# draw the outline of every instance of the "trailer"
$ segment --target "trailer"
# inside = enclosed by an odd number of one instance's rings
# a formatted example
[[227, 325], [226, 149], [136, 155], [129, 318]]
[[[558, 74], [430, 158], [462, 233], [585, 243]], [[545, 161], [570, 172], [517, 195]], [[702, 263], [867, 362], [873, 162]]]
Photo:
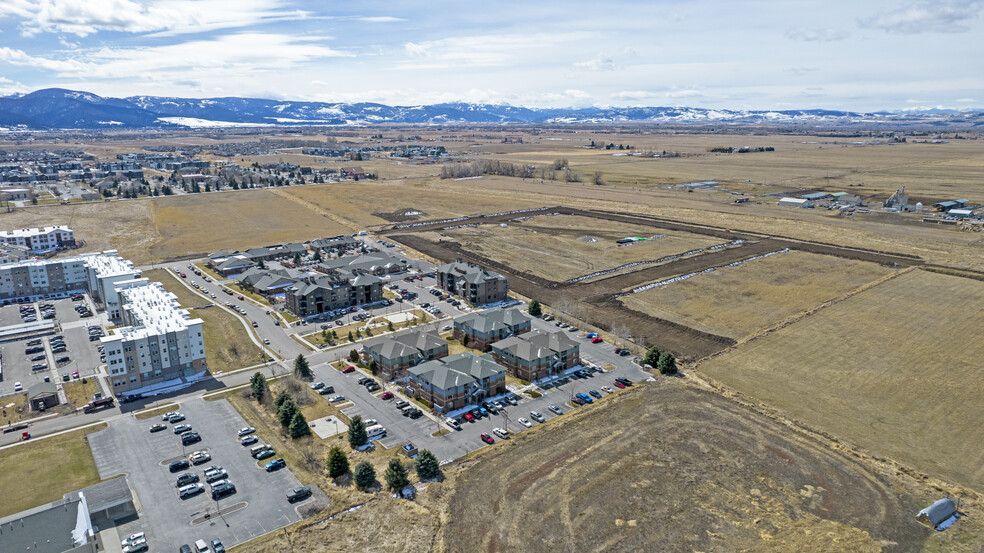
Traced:
[[89, 414], [101, 409], [114, 407], [115, 399], [114, 397], [104, 397], [106, 398], [101, 398], [91, 401], [83, 407], [83, 413]]

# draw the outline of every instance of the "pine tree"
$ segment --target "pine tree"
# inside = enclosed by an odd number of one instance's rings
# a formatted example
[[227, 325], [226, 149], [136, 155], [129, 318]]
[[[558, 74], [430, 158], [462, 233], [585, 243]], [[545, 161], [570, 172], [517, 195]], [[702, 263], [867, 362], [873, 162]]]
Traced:
[[333, 446], [329, 452], [327, 460], [327, 467], [328, 473], [331, 478], [337, 478], [348, 472], [349, 468], [349, 462], [347, 456], [339, 446]]
[[540, 317], [542, 313], [541, 305], [538, 300], [532, 300], [529, 305], [528, 310], [529, 315], [536, 317]]
[[355, 340], [355, 339], [351, 330], [348, 333], [348, 338], [350, 342], [354, 342]]
[[349, 355], [349, 359], [352, 363], [356, 363], [360, 360], [359, 354], [357, 350], [353, 349], [354, 350], [351, 350]]
[[303, 379], [311, 378], [313, 374], [306, 359], [303, 354], [299, 354], [295, 360], [294, 367], [294, 372], [297, 377]]
[[354, 472], [354, 480], [359, 489], [365, 489], [373, 485], [375, 481], [376, 474], [372, 464], [367, 461], [363, 461], [356, 466]]
[[396, 457], [390, 458], [390, 460], [384, 475], [388, 487], [392, 492], [397, 492], [407, 487], [409, 484], [408, 472], [406, 466]]
[[673, 375], [677, 373], [677, 369], [675, 356], [668, 352], [663, 352], [660, 356], [657, 367], [662, 375]]
[[393, 331], [395, 330], [392, 321], [388, 321], [387, 326], [388, 330], [392, 332]]
[[280, 407], [287, 401], [292, 399], [289, 393], [285, 391], [281, 391], [275, 399], [274, 404], [275, 408], [279, 411]]
[[310, 435], [311, 431], [307, 421], [303, 414], [298, 410], [291, 419], [289, 427], [289, 433], [291, 438], [294, 439], [300, 438], [304, 436]]
[[421, 479], [426, 480], [435, 479], [439, 477], [440, 471], [439, 463], [434, 454], [428, 450], [421, 450], [414, 462], [416, 472]]
[[659, 360], [662, 352], [655, 345], [647, 350], [644, 359], [644, 363], [656, 368], [658, 365]]
[[266, 396], [267, 390], [268, 390], [266, 381], [261, 373], [257, 372], [251, 377], [250, 382], [252, 390], [252, 394], [258, 403], [262, 403]]
[[368, 443], [368, 437], [365, 424], [360, 415], [357, 415], [351, 419], [348, 432], [348, 440], [350, 445], [354, 450]]
[[282, 426], [289, 427], [295, 415], [299, 413], [299, 409], [292, 397], [289, 397], [278, 409], [278, 417]]

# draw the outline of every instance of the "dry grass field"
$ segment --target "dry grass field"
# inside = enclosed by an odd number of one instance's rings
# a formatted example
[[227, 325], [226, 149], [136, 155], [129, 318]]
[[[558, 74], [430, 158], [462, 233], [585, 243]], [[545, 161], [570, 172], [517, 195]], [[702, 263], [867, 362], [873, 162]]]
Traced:
[[[505, 228], [495, 225], [485, 225], [438, 232], [426, 232], [418, 235], [435, 242], [441, 240], [458, 242], [466, 249], [503, 263], [517, 271], [528, 272], [551, 280], [562, 281], [594, 272], [614, 268], [633, 262], [659, 259], [669, 255], [681, 253], [722, 243], [722, 239], [676, 231], [660, 231], [645, 227], [584, 217], [563, 215], [537, 217], [526, 221], [511, 223]], [[652, 237], [656, 234], [666, 234], [664, 237], [624, 246], [616, 244], [616, 240], [627, 236]], [[598, 241], [588, 242], [585, 238], [593, 238]]]
[[[261, 363], [266, 357], [259, 347], [250, 340], [248, 332], [237, 317], [218, 308], [191, 310], [191, 316], [202, 319], [205, 337], [206, 360], [210, 372], [215, 373], [226, 372]], [[202, 305], [209, 301], [193, 293], [180, 283], [169, 271], [162, 269], [143, 271], [141, 275], [153, 281], [160, 281], [167, 290], [176, 294], [180, 304], [186, 308]]]
[[206, 199], [196, 195], [192, 195], [152, 200], [154, 225], [160, 241], [151, 247], [151, 254], [156, 260], [196, 253], [202, 254], [222, 250], [242, 249], [292, 241], [303, 241], [351, 231], [329, 218], [291, 202], [268, 190], [256, 190], [243, 192], [214, 194]]
[[747, 262], [739, 266], [720, 269], [662, 287], [622, 297], [620, 301], [630, 308], [708, 332], [737, 339], [849, 292], [853, 289], [892, 273], [893, 269], [872, 263], [797, 251], [789, 252]]
[[[799, 437], [779, 423], [713, 394], [676, 381], [644, 385], [619, 394], [618, 401], [605, 401], [537, 427], [478, 455], [456, 475], [438, 550], [451, 552], [566, 551], [660, 551], [851, 552], [977, 551], [984, 542], [979, 520], [940, 535], [916, 523], [913, 513], [936, 498], [939, 492]], [[622, 432], [612, 432], [614, 421], [633, 421]]]
[[984, 282], [917, 270], [902, 275], [821, 310], [783, 328], [700, 364], [697, 370], [746, 395], [774, 407], [794, 418], [870, 451], [939, 477], [979, 489], [984, 485], [984, 430], [974, 422], [984, 417], [979, 359], [984, 355], [984, 341], [979, 340], [984, 317], [980, 307], [984, 301]]

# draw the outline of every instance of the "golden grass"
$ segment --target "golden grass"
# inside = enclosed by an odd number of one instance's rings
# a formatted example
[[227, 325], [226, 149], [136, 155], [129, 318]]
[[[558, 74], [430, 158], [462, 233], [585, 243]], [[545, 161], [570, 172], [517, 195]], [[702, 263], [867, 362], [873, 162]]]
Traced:
[[63, 383], [62, 386], [66, 396], [67, 402], [77, 408], [80, 408], [89, 402], [93, 394], [100, 389], [98, 385], [93, 379], [87, 379], [87, 382], [84, 384], [79, 380]]
[[[266, 357], [257, 345], [253, 343], [239, 318], [217, 307], [198, 309], [191, 311], [191, 316], [202, 319], [207, 364], [211, 373], [226, 372], [261, 363]], [[168, 270], [156, 269], [143, 272], [143, 276], [155, 281], [160, 281], [168, 291], [175, 293], [180, 304], [185, 308], [202, 305], [211, 302], [189, 290], [182, 284]]]
[[844, 294], [855, 288], [891, 273], [893, 269], [871, 263], [797, 251], [792, 251], [700, 275], [659, 288], [622, 297], [622, 303], [635, 310], [715, 334], [738, 338]]
[[0, 517], [5, 516], [60, 499], [66, 493], [98, 483], [100, 479], [85, 436], [107, 426], [101, 425], [20, 445], [0, 451], [0, 466], [4, 467], [0, 474], [0, 489], [7, 491], [6, 498], [0, 506]]
[[984, 282], [916, 270], [874, 287], [701, 364], [698, 370], [758, 401], [774, 406], [793, 417], [879, 455], [889, 457], [926, 472], [979, 489], [984, 483], [984, 452], [978, 446], [984, 439], [981, 426], [967, 423], [984, 417], [984, 402], [980, 402], [979, 360], [984, 352], [984, 343], [979, 339], [984, 317], [979, 307], [984, 300]]

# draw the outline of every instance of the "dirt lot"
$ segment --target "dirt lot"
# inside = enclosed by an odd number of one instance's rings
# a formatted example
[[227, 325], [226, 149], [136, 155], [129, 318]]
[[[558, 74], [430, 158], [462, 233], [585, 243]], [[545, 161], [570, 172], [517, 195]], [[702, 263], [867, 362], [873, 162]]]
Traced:
[[737, 339], [846, 293], [857, 287], [890, 274], [894, 269], [877, 264], [797, 251], [790, 252], [747, 262], [739, 266], [721, 269], [662, 287], [622, 297], [621, 301], [629, 308], [709, 332]]
[[[935, 549], [934, 541], [966, 542], [964, 550], [975, 551], [984, 541], [973, 523], [943, 537], [915, 522], [913, 512], [939, 494], [912, 481], [877, 472], [848, 456], [801, 439], [780, 424], [711, 393], [681, 383], [680, 381], [640, 386], [618, 398], [577, 412], [525, 433], [478, 456], [457, 477], [447, 510], [451, 515], [442, 537], [445, 551], [872, 551], [918, 551]], [[612, 421], [632, 420], [631, 430], [612, 434]]]
[[826, 431], [841, 439], [944, 479], [980, 489], [984, 484], [984, 453], [978, 445], [984, 441], [984, 434], [979, 425], [967, 423], [984, 417], [984, 404], [980, 400], [980, 363], [984, 345], [979, 336], [984, 320], [980, 307], [984, 299], [984, 282], [915, 269], [805, 317], [792, 324], [700, 364], [698, 371], [756, 400], [775, 407], [810, 426]]

